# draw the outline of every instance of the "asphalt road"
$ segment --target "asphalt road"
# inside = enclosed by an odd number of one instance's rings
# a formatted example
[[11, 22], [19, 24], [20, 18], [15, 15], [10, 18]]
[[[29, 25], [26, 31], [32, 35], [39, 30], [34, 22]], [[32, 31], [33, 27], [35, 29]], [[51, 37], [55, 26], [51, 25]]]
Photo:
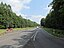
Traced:
[[34, 41], [33, 42], [33, 38], [23, 47], [25, 48], [64, 48], [64, 40], [61, 39], [56, 37], [52, 36], [48, 33], [42, 29], [40, 28], [39, 28], [35, 31], [39, 31], [38, 32], [36, 36], [36, 40]]
[[32, 30], [27, 30], [23, 31], [19, 30], [20, 31], [16, 31], [5, 34], [1, 36], [0, 37], [0, 48], [23, 48], [23, 47], [30, 39], [34, 31]]

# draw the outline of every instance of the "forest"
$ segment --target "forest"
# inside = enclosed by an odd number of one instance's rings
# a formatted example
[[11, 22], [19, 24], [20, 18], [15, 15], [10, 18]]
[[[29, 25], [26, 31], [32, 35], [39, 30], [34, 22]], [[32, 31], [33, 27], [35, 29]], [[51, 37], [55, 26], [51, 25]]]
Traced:
[[0, 29], [4, 29], [10, 27], [15, 28], [19, 28], [30, 27], [34, 27], [40, 24], [36, 24], [38, 23], [32, 21], [28, 19], [24, 19], [21, 15], [17, 16], [19, 15], [15, 15], [17, 14], [13, 12], [11, 6], [6, 4], [6, 3], [1, 2], [0, 5]]
[[60, 1], [62, 0], [53, 0], [48, 6], [50, 7], [51, 5], [52, 8], [48, 14], [47, 14], [46, 18], [42, 18], [41, 21], [41, 26], [44, 26], [48, 28], [59, 29], [64, 30], [64, 0]]

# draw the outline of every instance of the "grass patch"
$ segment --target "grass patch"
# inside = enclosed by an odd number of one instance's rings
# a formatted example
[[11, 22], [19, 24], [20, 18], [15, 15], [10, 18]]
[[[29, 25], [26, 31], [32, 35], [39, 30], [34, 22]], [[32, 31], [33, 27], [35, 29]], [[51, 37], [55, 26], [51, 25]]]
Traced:
[[0, 29], [0, 34], [6, 32], [6, 30], [4, 29]]
[[[13, 32], [15, 30], [30, 30], [36, 27], [27, 27], [25, 28], [13, 28]], [[0, 34], [3, 33], [7, 32], [6, 31], [6, 29], [0, 29]]]
[[43, 27], [43, 29], [47, 31], [49, 33], [55, 36], [60, 37], [64, 37], [64, 30], [55, 29], [49, 28], [47, 28]]
[[30, 30], [34, 28], [35, 27], [28, 27], [24, 28], [15, 28], [12, 30]]

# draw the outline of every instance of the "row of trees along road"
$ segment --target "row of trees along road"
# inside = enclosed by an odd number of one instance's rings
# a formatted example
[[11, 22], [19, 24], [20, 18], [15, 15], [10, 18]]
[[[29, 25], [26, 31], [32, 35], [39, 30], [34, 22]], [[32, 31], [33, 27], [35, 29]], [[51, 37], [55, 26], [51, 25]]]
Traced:
[[16, 28], [29, 27], [33, 27], [39, 25], [35, 22], [31, 21], [32, 20], [22, 18], [21, 15], [17, 16], [16, 13], [13, 12], [10, 5], [7, 5], [5, 2], [5, 4], [2, 2], [1, 1], [0, 8], [0, 28], [4, 28], [11, 27]]
[[44, 22], [42, 20], [45, 20], [45, 25], [43, 26], [50, 28], [59, 29], [63, 29], [64, 31], [64, 0], [53, 0], [52, 3], [51, 2], [49, 6], [52, 6], [52, 8], [48, 14], [45, 19], [42, 18], [41, 21], [41, 26]]

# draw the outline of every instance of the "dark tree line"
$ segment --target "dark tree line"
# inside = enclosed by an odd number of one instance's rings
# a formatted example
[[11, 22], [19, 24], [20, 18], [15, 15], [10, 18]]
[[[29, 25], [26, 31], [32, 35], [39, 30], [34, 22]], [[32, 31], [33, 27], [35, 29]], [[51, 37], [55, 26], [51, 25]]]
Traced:
[[[52, 3], [51, 2], [49, 6], [52, 6], [52, 8], [48, 14], [45, 19], [45, 26], [50, 28], [59, 29], [63, 29], [64, 31], [64, 0], [53, 0]], [[41, 22], [42, 22], [42, 21], [41, 20]]]
[[18, 28], [29, 27], [33, 27], [39, 25], [35, 22], [31, 21], [32, 20], [22, 18], [21, 15], [17, 16], [16, 13], [13, 12], [10, 5], [5, 4], [7, 3], [3, 4], [3, 2], [1, 2], [0, 7], [0, 28], [5, 28], [9, 27]]
[[42, 18], [41, 21], [40, 25], [41, 23], [41, 26], [45, 26], [45, 18]]

